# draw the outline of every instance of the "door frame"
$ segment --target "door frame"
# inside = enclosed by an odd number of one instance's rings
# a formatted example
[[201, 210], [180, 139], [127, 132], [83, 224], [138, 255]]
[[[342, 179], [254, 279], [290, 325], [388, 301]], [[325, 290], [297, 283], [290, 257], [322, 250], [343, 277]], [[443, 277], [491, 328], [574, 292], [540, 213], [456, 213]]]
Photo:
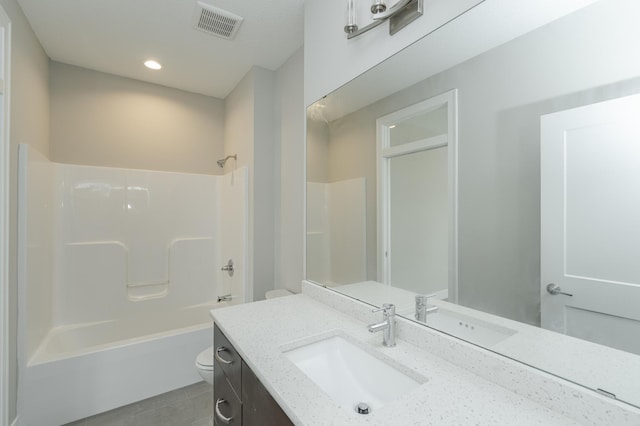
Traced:
[[0, 30], [3, 44], [0, 48], [0, 62], [3, 66], [0, 70], [0, 97], [2, 101], [2, 115], [0, 119], [0, 250], [0, 398], [0, 426], [7, 426], [9, 422], [9, 356], [10, 352], [9, 343], [9, 261], [10, 244], [9, 240], [10, 188], [10, 77], [11, 41], [11, 21], [4, 9], [0, 5]]
[[[390, 242], [389, 209], [390, 190], [389, 185], [389, 163], [391, 158], [402, 155], [448, 146], [448, 180], [449, 220], [448, 239], [449, 243], [448, 270], [448, 300], [454, 303], [458, 302], [458, 181], [457, 177], [458, 163], [458, 132], [457, 89], [453, 89], [441, 94], [376, 119], [377, 157], [377, 251], [378, 281], [390, 285], [390, 274], [388, 248]], [[390, 134], [391, 126], [401, 120], [411, 118], [423, 113], [437, 109], [447, 104], [448, 123], [447, 135], [441, 135], [393, 147], [390, 146]]]

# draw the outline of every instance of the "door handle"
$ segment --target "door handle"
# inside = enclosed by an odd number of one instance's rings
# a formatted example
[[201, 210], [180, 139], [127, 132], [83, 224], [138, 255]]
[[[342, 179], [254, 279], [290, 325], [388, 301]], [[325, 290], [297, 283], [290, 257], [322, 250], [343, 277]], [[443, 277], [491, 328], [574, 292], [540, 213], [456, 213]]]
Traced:
[[558, 295], [573, 296], [573, 295], [569, 293], [563, 292], [559, 286], [553, 283], [549, 283], [546, 287], [547, 292], [551, 294], [552, 295]]

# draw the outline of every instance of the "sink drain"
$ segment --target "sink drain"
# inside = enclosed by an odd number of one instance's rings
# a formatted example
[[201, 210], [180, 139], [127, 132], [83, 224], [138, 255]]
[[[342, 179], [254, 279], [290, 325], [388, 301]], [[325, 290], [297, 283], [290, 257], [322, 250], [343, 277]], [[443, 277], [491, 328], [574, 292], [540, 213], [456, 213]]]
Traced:
[[361, 402], [357, 404], [356, 408], [356, 412], [359, 414], [369, 414], [370, 412], [370, 408], [368, 404], [363, 402]]

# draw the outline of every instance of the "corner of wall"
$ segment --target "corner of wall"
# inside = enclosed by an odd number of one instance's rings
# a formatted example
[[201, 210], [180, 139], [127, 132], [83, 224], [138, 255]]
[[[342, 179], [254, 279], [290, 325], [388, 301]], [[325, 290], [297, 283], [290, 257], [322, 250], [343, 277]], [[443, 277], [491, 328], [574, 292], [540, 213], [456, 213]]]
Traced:
[[9, 405], [8, 420], [16, 423], [18, 415], [18, 365], [17, 350], [18, 344], [17, 331], [18, 305], [17, 266], [17, 172], [17, 148], [19, 142], [26, 142], [48, 157], [49, 152], [49, 102], [48, 71], [49, 59], [18, 4], [15, 0], [0, 0], [0, 4], [11, 19], [11, 62], [10, 89], [11, 93], [10, 116], [10, 174], [9, 203], [11, 207], [9, 222], [9, 239], [10, 243], [9, 262], [9, 286], [8, 293], [9, 315], [9, 352], [8, 393]]

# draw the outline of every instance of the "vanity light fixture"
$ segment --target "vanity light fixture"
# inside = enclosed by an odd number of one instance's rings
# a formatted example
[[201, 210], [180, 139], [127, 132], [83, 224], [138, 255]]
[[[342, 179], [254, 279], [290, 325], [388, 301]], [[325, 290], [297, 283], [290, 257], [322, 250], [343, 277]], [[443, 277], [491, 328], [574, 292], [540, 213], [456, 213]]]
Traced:
[[371, 13], [375, 14], [377, 13], [381, 13], [385, 11], [386, 11], [386, 4], [384, 0], [373, 0], [373, 3], [371, 7]]
[[159, 63], [153, 60], [148, 60], [144, 62], [144, 65], [148, 68], [154, 70], [158, 70], [162, 68], [162, 65]]
[[423, 15], [423, 4], [424, 0], [398, 0], [392, 7], [387, 7], [385, 0], [374, 0], [370, 9], [372, 14], [373, 22], [363, 28], [359, 29], [356, 22], [355, 0], [346, 0], [346, 22], [343, 30], [347, 33], [347, 39], [352, 39], [380, 25], [388, 20], [389, 22], [389, 34], [393, 35], [399, 31], [419, 17]]

